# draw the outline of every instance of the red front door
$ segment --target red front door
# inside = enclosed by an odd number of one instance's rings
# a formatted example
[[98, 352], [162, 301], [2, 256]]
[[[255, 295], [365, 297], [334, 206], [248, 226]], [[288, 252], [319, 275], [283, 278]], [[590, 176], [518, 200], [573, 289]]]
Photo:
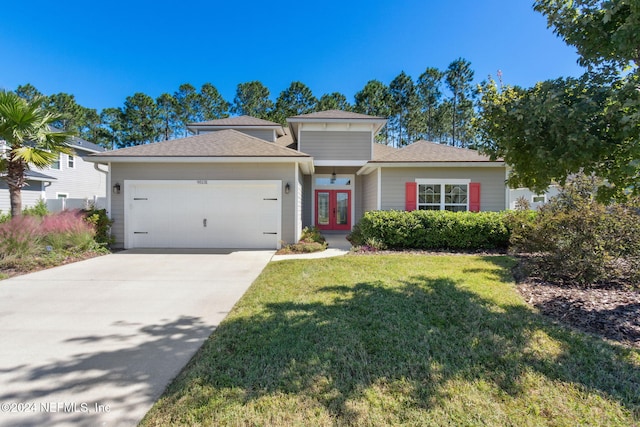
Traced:
[[322, 230], [351, 230], [351, 190], [316, 190], [315, 195], [315, 223], [318, 228]]

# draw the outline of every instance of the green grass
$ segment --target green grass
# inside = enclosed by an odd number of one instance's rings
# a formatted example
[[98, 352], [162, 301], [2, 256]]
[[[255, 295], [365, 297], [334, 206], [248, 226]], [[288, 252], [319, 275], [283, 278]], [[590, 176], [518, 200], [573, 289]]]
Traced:
[[509, 272], [514, 260], [498, 256], [444, 256], [386, 255], [382, 256], [350, 256], [320, 260], [300, 260], [271, 263], [143, 420], [142, 425], [196, 425], [271, 426], [346, 425], [521, 426], [632, 425], [640, 423], [640, 352], [610, 344], [599, 339], [552, 324], [527, 307], [516, 292]]

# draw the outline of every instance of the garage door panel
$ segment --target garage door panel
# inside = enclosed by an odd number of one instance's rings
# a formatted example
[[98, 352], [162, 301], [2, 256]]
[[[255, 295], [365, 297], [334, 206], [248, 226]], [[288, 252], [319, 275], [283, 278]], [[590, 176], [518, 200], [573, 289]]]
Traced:
[[128, 210], [125, 217], [128, 227], [128, 247], [241, 248], [276, 248], [280, 239], [281, 197], [280, 193], [281, 185], [280, 181], [206, 181], [204, 185], [191, 181], [131, 181], [125, 183], [126, 197], [128, 201]]

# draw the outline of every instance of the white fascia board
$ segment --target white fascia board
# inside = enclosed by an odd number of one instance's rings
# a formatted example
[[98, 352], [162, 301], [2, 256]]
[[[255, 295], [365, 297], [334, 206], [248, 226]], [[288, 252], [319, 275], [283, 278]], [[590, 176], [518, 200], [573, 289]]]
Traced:
[[344, 166], [362, 166], [367, 164], [368, 160], [316, 160], [312, 163], [316, 166], [337, 166], [335, 167]]

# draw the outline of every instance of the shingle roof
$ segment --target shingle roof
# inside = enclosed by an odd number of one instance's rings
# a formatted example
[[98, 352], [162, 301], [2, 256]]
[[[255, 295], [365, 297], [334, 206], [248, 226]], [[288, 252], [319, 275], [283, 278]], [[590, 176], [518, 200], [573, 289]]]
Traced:
[[327, 110], [307, 114], [294, 116], [288, 119], [369, 119], [367, 120], [376, 119], [380, 119], [385, 120], [384, 117], [371, 116], [363, 114], [339, 110]]
[[289, 128], [283, 128], [284, 132], [284, 134], [276, 139], [275, 144], [295, 150], [297, 150], [297, 143], [295, 142], [294, 141], [290, 131]]
[[105, 148], [85, 140], [74, 136], [71, 140], [70, 145], [75, 148], [91, 152], [103, 152], [107, 150]]
[[95, 154], [91, 156], [95, 158], [106, 157], [235, 157], [309, 157], [308, 155], [263, 140], [232, 129], [227, 129], [184, 138], [125, 148], [113, 151]]
[[279, 127], [282, 126], [278, 123], [253, 117], [252, 116], [242, 115], [243, 116], [232, 117], [202, 122], [188, 124], [188, 126], [219, 126], [223, 127], [236, 126], [275, 126]]
[[373, 148], [374, 146], [373, 155], [373, 160], [377, 160], [398, 151], [399, 150], [391, 146], [379, 143], [374, 143]]
[[371, 162], [469, 162], [489, 162], [492, 160], [487, 156], [483, 155], [474, 150], [454, 147], [446, 145], [420, 140], [403, 148], [387, 154], [380, 158], [377, 158]]

